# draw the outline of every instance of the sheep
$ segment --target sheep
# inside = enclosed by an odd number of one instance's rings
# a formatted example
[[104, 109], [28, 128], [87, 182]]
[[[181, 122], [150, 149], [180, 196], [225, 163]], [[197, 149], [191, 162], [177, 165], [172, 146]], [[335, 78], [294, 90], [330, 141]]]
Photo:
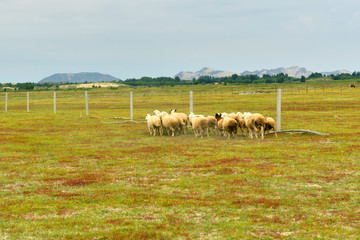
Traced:
[[243, 136], [245, 136], [245, 132], [244, 134], [246, 128], [244, 119], [243, 118], [242, 113], [240, 112], [236, 112], [238, 113], [231, 113], [227, 115], [227, 116], [236, 120], [241, 131]]
[[187, 118], [188, 120], [188, 124], [189, 122], [190, 127], [192, 127], [192, 124], [190, 120], [191, 117], [205, 117], [202, 115], [196, 115], [192, 112], [191, 111]]
[[208, 128], [210, 132], [210, 128], [212, 130], [213, 134], [215, 134], [216, 128], [216, 121], [215, 117], [211, 116], [206, 116], [208, 117], [204, 117], [207, 119], [208, 123]]
[[242, 115], [244, 120], [247, 116], [249, 116], [253, 114], [249, 112], [244, 112]]
[[145, 118], [147, 121], [147, 123], [150, 135], [154, 136], [158, 133], [160, 135], [162, 135], [162, 128], [161, 119], [157, 116], [152, 116], [149, 114], [147, 114]]
[[247, 114], [244, 120], [249, 133], [249, 137], [252, 138], [253, 138], [253, 134], [255, 134], [255, 137], [258, 138], [259, 128], [260, 130], [260, 131], [262, 139], [264, 139], [264, 138], [265, 119], [263, 115], [257, 113], [249, 115]]
[[193, 113], [191, 112], [188, 117], [194, 132], [195, 137], [202, 137], [206, 134], [208, 138], [209, 136], [208, 120], [206, 117], [202, 116], [197, 116]]
[[268, 135], [269, 133], [269, 132], [272, 128], [274, 131], [275, 136], [277, 139], [276, 124], [276, 123], [274, 119], [270, 117], [265, 117], [265, 126], [264, 131], [266, 134], [266, 131]]
[[173, 137], [174, 137], [177, 130], [179, 129], [180, 125], [179, 121], [178, 120], [175, 116], [172, 116], [165, 112], [161, 112], [160, 114], [160, 118], [162, 123], [162, 126], [166, 129], [167, 133]]
[[244, 118], [243, 119], [243, 114], [240, 112], [235, 113], [238, 115], [238, 124], [243, 136], [246, 136], [246, 130], [247, 130]]
[[183, 134], [186, 134], [187, 128], [188, 118], [186, 114], [182, 113], [178, 113], [177, 114], [176, 109], [170, 109], [169, 113], [171, 114], [169, 115], [174, 115], [178, 119], [183, 131]]
[[237, 128], [238, 124], [236, 120], [232, 118], [228, 117], [222, 117], [222, 115], [216, 112], [215, 117], [217, 121], [217, 124], [220, 131], [224, 131], [227, 134], [228, 138], [229, 139], [230, 139], [237, 134]]
[[222, 118], [223, 117], [227, 117], [229, 114], [225, 112], [224, 112], [220, 114]]
[[158, 110], [154, 110], [153, 113], [153, 115], [158, 116], [162, 113]]

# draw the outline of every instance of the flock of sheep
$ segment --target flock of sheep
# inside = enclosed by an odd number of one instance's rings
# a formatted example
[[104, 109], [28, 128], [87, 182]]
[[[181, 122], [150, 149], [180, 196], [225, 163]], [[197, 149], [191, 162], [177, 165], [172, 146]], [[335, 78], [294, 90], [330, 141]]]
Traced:
[[237, 134], [239, 128], [243, 136], [247, 135], [251, 138], [255, 137], [258, 138], [260, 134], [263, 140], [265, 133], [269, 133], [270, 129], [274, 131], [275, 137], [277, 137], [276, 130], [276, 124], [274, 119], [270, 117], [267, 117], [257, 113], [252, 114], [248, 112], [242, 113], [216, 113], [215, 116], [210, 116], [196, 115], [192, 112], [188, 115], [182, 113], [178, 113], [173, 108], [168, 112], [161, 112], [158, 110], [154, 110], [152, 115], [147, 114], [145, 118], [147, 122], [150, 135], [154, 136], [159, 135], [163, 135], [165, 131], [168, 135], [173, 137], [180, 134], [186, 134], [189, 125], [191, 127], [194, 133], [195, 137], [209, 137], [210, 129], [215, 134], [227, 137], [229, 139], [234, 138]]

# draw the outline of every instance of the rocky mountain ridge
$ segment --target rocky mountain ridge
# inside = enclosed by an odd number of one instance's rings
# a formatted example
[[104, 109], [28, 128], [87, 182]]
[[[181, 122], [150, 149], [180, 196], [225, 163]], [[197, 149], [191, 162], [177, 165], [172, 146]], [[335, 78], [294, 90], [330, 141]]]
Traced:
[[[302, 76], [309, 77], [314, 72], [306, 69], [306, 68], [298, 66], [294, 66], [286, 68], [266, 69], [254, 71], [245, 71], [241, 73], [217, 70], [206, 67], [203, 68], [199, 71], [195, 72], [183, 71], [175, 75], [175, 77], [178, 77], [183, 80], [188, 80], [197, 79], [202, 76], [222, 77], [231, 76], [234, 74], [241, 75], [257, 75], [261, 77], [266, 74], [269, 75], [276, 75], [280, 73], [284, 73], [291, 77], [300, 78]], [[338, 75], [342, 73], [351, 73], [350, 71], [344, 70], [339, 70], [331, 72], [322, 72], [322, 74], [329, 75], [333, 74]]]

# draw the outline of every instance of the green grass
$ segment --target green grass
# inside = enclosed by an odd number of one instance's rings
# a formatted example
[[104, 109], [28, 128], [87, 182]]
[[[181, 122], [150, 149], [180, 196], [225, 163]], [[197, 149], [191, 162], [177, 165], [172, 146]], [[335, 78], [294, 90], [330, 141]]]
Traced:
[[[9, 97], [8, 113], [0, 112], [0, 238], [11, 239], [252, 239], [357, 239], [360, 234], [359, 155], [360, 138], [358, 125], [360, 96], [358, 92], [338, 88], [323, 92], [303, 91], [297, 92], [283, 91], [282, 129], [299, 128], [331, 133], [331, 137], [306, 134], [279, 134], [277, 140], [272, 134], [262, 141], [240, 137], [231, 141], [215, 136], [203, 139], [196, 139], [189, 129], [189, 134], [172, 138], [165, 136], [150, 137], [145, 123], [108, 124], [111, 118], [128, 116], [128, 89], [111, 91], [99, 90], [89, 91], [90, 117], [85, 117], [83, 91], [68, 91], [58, 92], [58, 111], [56, 115], [52, 112], [51, 92], [32, 92], [33, 97], [30, 114], [26, 112], [26, 99], [20, 94]], [[196, 113], [212, 114], [218, 111], [252, 111], [276, 117], [276, 93], [238, 95], [229, 86], [217, 88], [218, 92], [210, 92], [208, 86], [199, 86], [194, 92], [194, 109]], [[143, 120], [145, 115], [155, 109], [164, 110], [174, 107], [188, 113], [188, 88], [182, 87], [164, 88], [165, 94], [158, 88], [134, 88], [134, 120]]]

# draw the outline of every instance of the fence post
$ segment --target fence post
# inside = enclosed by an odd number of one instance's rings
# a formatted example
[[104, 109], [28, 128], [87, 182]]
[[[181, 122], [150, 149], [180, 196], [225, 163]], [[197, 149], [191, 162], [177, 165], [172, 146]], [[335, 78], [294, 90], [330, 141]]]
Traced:
[[29, 93], [27, 93], [27, 112], [29, 112]]
[[193, 93], [194, 92], [190, 91], [190, 112], [193, 112]]
[[278, 89], [277, 92], [277, 115], [276, 119], [277, 127], [277, 131], [280, 131], [281, 129], [281, 89]]
[[86, 90], [85, 93], [85, 102], [86, 112], [86, 116], [90, 115], [89, 114], [88, 109], [88, 94]]
[[54, 92], [54, 114], [56, 114], [56, 92]]
[[8, 93], [6, 93], [5, 96], [5, 112], [7, 112], [8, 100]]
[[134, 92], [130, 91], [130, 120], [133, 120], [133, 93]]

